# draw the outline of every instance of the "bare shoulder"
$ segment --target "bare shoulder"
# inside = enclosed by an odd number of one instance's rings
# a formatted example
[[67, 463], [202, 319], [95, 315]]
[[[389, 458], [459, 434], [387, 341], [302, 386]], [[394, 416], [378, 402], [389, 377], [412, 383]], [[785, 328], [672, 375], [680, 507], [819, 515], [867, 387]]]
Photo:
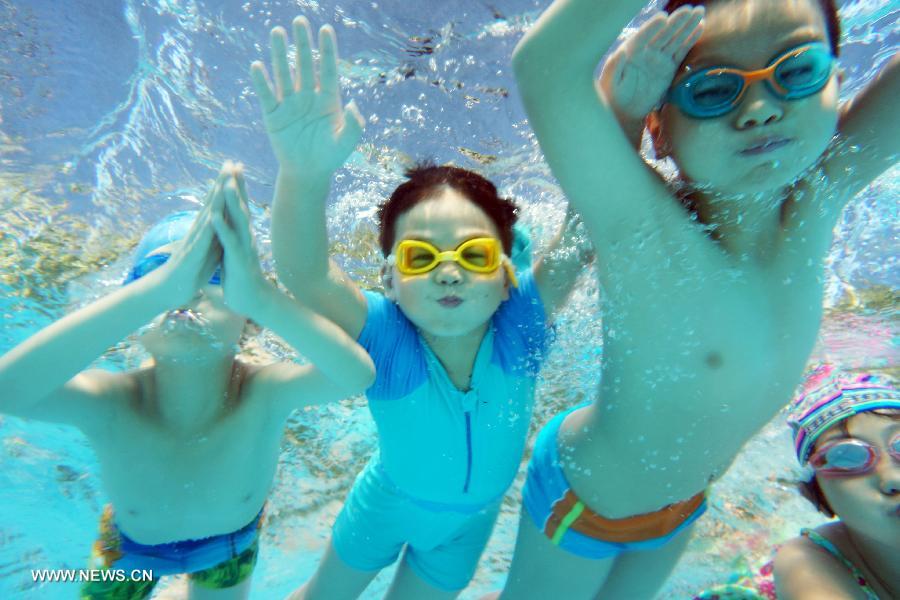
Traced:
[[285, 420], [293, 410], [339, 400], [348, 396], [345, 388], [339, 385], [312, 364], [301, 364], [287, 360], [260, 366], [250, 367], [246, 373], [241, 394], [243, 403], [251, 410], [263, 410], [274, 419]]
[[788, 541], [779, 548], [774, 561], [774, 569], [775, 581], [779, 599], [788, 600], [809, 600], [825, 598], [849, 600], [859, 598], [859, 587], [852, 574], [840, 560], [828, 551], [805, 536], [798, 536]]
[[42, 401], [16, 412], [17, 416], [49, 422], [76, 426], [88, 435], [104, 429], [119, 411], [126, 410], [140, 393], [140, 371], [113, 372], [101, 369], [88, 369], [76, 375], [61, 388]]
[[311, 365], [301, 365], [289, 360], [278, 361], [267, 364], [251, 364], [236, 360], [235, 373], [240, 375], [239, 401], [242, 412], [248, 419], [262, 413], [280, 422], [287, 418], [296, 403], [300, 403], [310, 376], [316, 371]]

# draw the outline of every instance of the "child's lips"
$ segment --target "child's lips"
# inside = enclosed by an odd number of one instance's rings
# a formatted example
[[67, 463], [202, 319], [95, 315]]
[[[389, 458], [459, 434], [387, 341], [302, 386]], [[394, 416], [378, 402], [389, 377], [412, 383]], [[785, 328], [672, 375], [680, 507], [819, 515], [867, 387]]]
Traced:
[[791, 143], [792, 139], [784, 137], [769, 137], [755, 141], [749, 146], [742, 149], [739, 153], [746, 156], [751, 156], [763, 154], [777, 150]]
[[165, 316], [165, 321], [172, 322], [183, 322], [203, 327], [207, 322], [203, 316], [190, 309], [177, 309], [168, 312]]
[[438, 303], [445, 307], [450, 308], [454, 308], [458, 306], [463, 303], [463, 299], [457, 296], [446, 296], [438, 299]]

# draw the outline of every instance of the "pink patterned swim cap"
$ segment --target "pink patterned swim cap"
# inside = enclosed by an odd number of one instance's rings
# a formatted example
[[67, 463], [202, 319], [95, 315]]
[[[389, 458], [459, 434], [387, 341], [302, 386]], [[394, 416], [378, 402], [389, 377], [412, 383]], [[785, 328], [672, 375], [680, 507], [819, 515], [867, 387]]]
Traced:
[[871, 374], [850, 375], [837, 373], [831, 365], [822, 365], [807, 380], [804, 391], [794, 399], [787, 422], [793, 430], [793, 439], [798, 460], [802, 466], [806, 463], [817, 438], [832, 426], [859, 413], [888, 408], [900, 409], [900, 393], [889, 383]]

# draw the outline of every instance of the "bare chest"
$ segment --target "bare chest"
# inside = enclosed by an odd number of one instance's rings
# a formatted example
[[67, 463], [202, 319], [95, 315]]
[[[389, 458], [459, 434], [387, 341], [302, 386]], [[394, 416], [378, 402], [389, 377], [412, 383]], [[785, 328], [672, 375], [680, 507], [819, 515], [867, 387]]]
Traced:
[[115, 430], [94, 444], [101, 466], [103, 481], [116, 511], [116, 520], [125, 531], [144, 544], [203, 537], [236, 529], [249, 522], [262, 506], [274, 476], [279, 451], [280, 429], [263, 418], [238, 413], [226, 416], [204, 433], [194, 436], [176, 435], [136, 414], [122, 415]]
[[632, 398], [647, 400], [665, 394], [673, 401], [667, 405], [686, 419], [708, 418], [713, 402], [719, 411], [746, 424], [750, 432], [765, 423], [789, 398], [815, 342], [821, 318], [822, 283], [820, 271], [785, 261], [767, 267], [720, 265], [704, 272], [660, 273], [628, 282], [632, 293], [609, 297], [604, 315], [604, 370], [621, 385], [604, 387], [605, 398], [619, 396], [628, 401], [616, 404], [626, 412], [637, 410]]

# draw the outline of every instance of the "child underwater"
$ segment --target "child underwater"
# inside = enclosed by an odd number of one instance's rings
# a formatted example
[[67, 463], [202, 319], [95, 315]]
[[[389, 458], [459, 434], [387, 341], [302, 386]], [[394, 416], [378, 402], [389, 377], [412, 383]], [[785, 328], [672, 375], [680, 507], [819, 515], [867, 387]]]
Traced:
[[[374, 379], [374, 366], [365, 351], [334, 324], [291, 299], [264, 278], [253, 242], [241, 168], [226, 162], [202, 210], [172, 214], [149, 230], [139, 245], [125, 286], [43, 329], [0, 358], [0, 385], [5, 390], [0, 409], [7, 414], [76, 426], [86, 435], [99, 459], [102, 483], [112, 502], [104, 512], [90, 567], [153, 571], [153, 580], [91, 581], [81, 589], [81, 598], [146, 598], [162, 576], [189, 572], [191, 597], [205, 596], [215, 589], [217, 598], [246, 598], [256, 560], [263, 509], [275, 473], [285, 420], [294, 409], [362, 392]], [[275, 363], [263, 366], [247, 365], [234, 356], [248, 318], [273, 331], [309, 358], [312, 364]], [[137, 338], [153, 359], [134, 371], [83, 370], [93, 358], [148, 322]]]
[[403, 556], [387, 598], [452, 598], [469, 583], [492, 529], [502, 499], [520, 464], [533, 406], [535, 380], [548, 340], [548, 321], [565, 300], [591, 254], [585, 247], [562, 253], [552, 250], [574, 246], [575, 219], [571, 212], [546, 257], [517, 275], [510, 264], [516, 208], [512, 202], [498, 196], [495, 185], [471, 171], [451, 166], [424, 166], [413, 169], [378, 212], [384, 294], [360, 290], [328, 257], [326, 202], [333, 174], [349, 156], [361, 136], [363, 120], [354, 104], [341, 105], [334, 30], [327, 26], [319, 31], [318, 78], [312, 54], [311, 32], [305, 18], [293, 21], [297, 57], [294, 70], [288, 63], [286, 31], [275, 27], [271, 37], [273, 79], [270, 83], [263, 64], [254, 62], [251, 72], [279, 169], [273, 212], [273, 246], [278, 274], [289, 290], [340, 325], [374, 357], [378, 377], [366, 394], [379, 434], [379, 450], [358, 477], [335, 524], [333, 534], [317, 572], [292, 598], [356, 598], [380, 570]]
[[[828, 0], [713, 0], [697, 8], [671, 2], [645, 26], [643, 47], [624, 45], [625, 57], [611, 63], [611, 89], [598, 89], [594, 70], [625, 24], [644, 6], [644, 0], [556, 0], [514, 50], [513, 67], [529, 120], [551, 169], [586, 226], [598, 254], [597, 269], [604, 305], [602, 378], [595, 403], [560, 414], [538, 436], [523, 493], [523, 509], [511, 570], [501, 598], [652, 598], [676, 564], [689, 538], [692, 523], [704, 512], [707, 486], [729, 467], [738, 451], [791, 397], [815, 341], [822, 312], [823, 264], [842, 207], [859, 191], [895, 162], [900, 142], [895, 100], [900, 93], [897, 56], [854, 101], [839, 107], [838, 22], [834, 3]], [[679, 174], [669, 183], [635, 152], [635, 131], [626, 124], [617, 97], [640, 98], [657, 157], [672, 159]]]
[[834, 372], [832, 366], [821, 366], [810, 377], [805, 390], [792, 403], [788, 420], [793, 432], [794, 446], [799, 463], [810, 471], [808, 479], [800, 483], [802, 492], [825, 516], [838, 519], [815, 528], [801, 530], [801, 535], [779, 546], [774, 558], [756, 572], [739, 577], [735, 582], [715, 586], [696, 596], [695, 600], [816, 600], [823, 598], [874, 600], [900, 597], [900, 572], [896, 558], [900, 549], [900, 394], [889, 380], [866, 373], [852, 376]]
[[784, 544], [775, 556], [774, 573], [778, 597], [784, 600], [811, 600], [815, 598], [840, 597], [874, 600], [900, 597], [900, 479], [900, 394], [892, 383], [866, 373], [851, 378], [832, 375], [826, 384], [798, 398], [792, 410], [791, 423], [798, 462], [811, 467], [813, 474], [803, 485], [807, 495], [825, 515], [840, 519], [816, 528], [803, 530], [801, 536]]

